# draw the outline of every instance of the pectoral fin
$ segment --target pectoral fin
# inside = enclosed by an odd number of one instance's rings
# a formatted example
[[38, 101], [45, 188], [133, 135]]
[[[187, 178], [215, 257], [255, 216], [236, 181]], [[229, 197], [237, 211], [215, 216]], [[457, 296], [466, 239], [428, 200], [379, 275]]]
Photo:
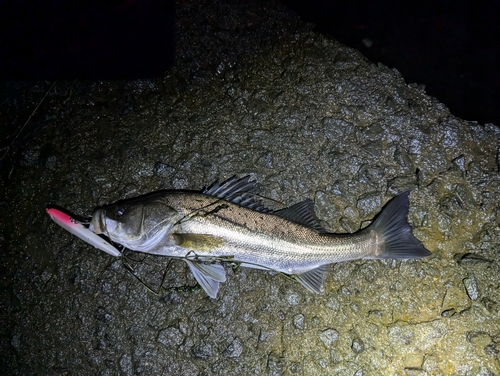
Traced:
[[305, 287], [309, 290], [315, 293], [320, 294], [324, 294], [324, 282], [329, 265], [327, 264], [314, 269], [304, 272], [300, 274], [296, 274], [294, 275], [298, 282], [299, 282]]
[[219, 282], [225, 282], [226, 280], [225, 270], [221, 265], [217, 264], [205, 264], [201, 262], [194, 262], [187, 260], [185, 260], [194, 276], [197, 281], [204, 290], [210, 297], [215, 298], [217, 294], [219, 286]]

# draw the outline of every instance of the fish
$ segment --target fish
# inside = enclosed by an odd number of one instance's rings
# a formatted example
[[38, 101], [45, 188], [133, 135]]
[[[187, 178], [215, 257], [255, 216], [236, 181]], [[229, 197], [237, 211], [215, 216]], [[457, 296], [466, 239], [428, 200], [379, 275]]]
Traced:
[[221, 184], [217, 181], [211, 186], [200, 191], [174, 190], [156, 192], [97, 208], [93, 211], [89, 231], [107, 236], [111, 241], [131, 250], [156, 255], [181, 258], [186, 262], [198, 283], [211, 298], [216, 298], [221, 283], [226, 281], [225, 268], [220, 264], [227, 260], [243, 267], [275, 271], [291, 276], [311, 292], [321, 294], [325, 292], [325, 280], [330, 264], [359, 259], [414, 259], [430, 256], [431, 252], [415, 237], [407, 220], [410, 192], [404, 192], [390, 201], [368, 227], [351, 234], [336, 234], [326, 231], [315, 214], [313, 201], [308, 199], [286, 208], [278, 210], [269, 209], [257, 193], [257, 183], [248, 176], [240, 178], [233, 177]]

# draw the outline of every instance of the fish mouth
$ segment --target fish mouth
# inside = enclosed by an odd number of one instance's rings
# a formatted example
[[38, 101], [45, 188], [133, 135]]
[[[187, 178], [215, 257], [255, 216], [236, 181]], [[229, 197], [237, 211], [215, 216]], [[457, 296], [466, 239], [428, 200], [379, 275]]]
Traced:
[[96, 234], [100, 234], [104, 233], [105, 226], [105, 222], [103, 220], [104, 216], [105, 218], [105, 213], [103, 209], [98, 209], [93, 212], [92, 218], [90, 222], [89, 229], [95, 233]]

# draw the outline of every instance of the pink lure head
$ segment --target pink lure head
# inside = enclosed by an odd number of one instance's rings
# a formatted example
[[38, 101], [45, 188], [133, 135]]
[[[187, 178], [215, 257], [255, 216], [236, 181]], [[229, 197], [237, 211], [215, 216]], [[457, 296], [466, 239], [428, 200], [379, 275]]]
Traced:
[[46, 209], [46, 211], [53, 221], [74, 235], [97, 248], [105, 252], [117, 257], [121, 255], [120, 251], [104, 239], [99, 236], [83, 225], [80, 221], [63, 211], [54, 207], [50, 207]]

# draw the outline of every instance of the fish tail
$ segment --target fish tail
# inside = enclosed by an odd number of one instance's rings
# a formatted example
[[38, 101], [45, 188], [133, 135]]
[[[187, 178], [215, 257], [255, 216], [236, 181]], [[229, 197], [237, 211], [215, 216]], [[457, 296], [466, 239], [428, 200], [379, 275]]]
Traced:
[[432, 254], [426, 249], [419, 239], [414, 237], [412, 230], [407, 220], [409, 209], [409, 196], [410, 192], [405, 192], [390, 201], [375, 220], [372, 225], [369, 226], [369, 230], [375, 230], [379, 236], [383, 239], [375, 257], [381, 259], [389, 258], [396, 259], [409, 259], [426, 257]]

